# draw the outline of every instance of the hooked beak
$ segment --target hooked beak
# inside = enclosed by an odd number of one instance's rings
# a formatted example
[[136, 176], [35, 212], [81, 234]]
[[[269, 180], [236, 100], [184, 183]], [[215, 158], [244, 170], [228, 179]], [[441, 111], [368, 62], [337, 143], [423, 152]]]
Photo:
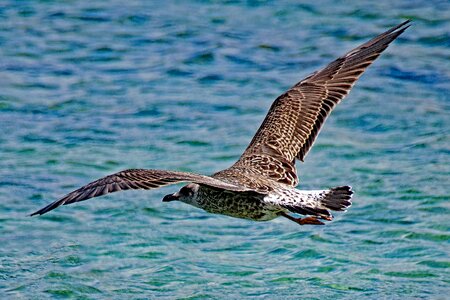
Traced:
[[165, 196], [164, 197], [162, 201], [165, 202], [169, 202], [174, 201], [179, 199], [179, 197], [178, 197], [173, 194], [169, 194]]

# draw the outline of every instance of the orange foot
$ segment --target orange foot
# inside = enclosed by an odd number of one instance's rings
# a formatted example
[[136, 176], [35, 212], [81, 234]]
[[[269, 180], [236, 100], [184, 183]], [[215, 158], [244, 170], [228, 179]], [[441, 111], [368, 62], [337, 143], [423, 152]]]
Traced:
[[283, 212], [280, 215], [287, 218], [288, 219], [295, 222], [300, 225], [324, 225], [326, 224], [320, 221], [319, 221], [317, 217], [311, 216], [303, 218], [295, 218]]
[[295, 223], [296, 222], [301, 225], [324, 225], [326, 224], [320, 221], [319, 221], [317, 217], [309, 216], [311, 217], [300, 218], [296, 219]]

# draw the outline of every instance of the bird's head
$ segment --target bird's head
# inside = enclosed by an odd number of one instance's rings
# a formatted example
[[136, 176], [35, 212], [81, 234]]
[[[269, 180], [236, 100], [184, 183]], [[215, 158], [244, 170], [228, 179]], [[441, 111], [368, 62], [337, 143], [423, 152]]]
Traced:
[[180, 201], [188, 204], [195, 205], [198, 193], [199, 185], [194, 183], [191, 183], [181, 188], [178, 192], [171, 194], [166, 195], [163, 199], [162, 202]]

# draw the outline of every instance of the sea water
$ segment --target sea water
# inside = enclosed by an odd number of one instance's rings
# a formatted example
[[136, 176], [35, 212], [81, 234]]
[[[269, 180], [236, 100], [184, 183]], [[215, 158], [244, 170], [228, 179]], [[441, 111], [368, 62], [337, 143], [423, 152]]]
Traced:
[[[155, 1], [0, 1], [0, 294], [2, 299], [300, 299], [418, 299], [445, 299], [450, 291], [450, 177], [450, 6], [448, 1], [307, 1]], [[351, 184], [355, 192], [353, 206], [325, 226], [301, 226], [282, 218], [267, 222], [254, 222], [210, 214], [181, 203], [161, 203], [163, 195], [179, 190], [177, 185], [154, 190], [118, 193], [60, 208], [39, 218], [27, 215], [91, 180], [128, 168], [156, 168], [211, 174], [232, 164], [244, 150], [263, 119], [273, 100], [292, 85], [347, 51], [408, 18], [413, 21], [412, 27], [390, 46], [359, 80], [351, 94], [335, 109], [304, 163], [297, 163], [301, 189], [319, 189]]]

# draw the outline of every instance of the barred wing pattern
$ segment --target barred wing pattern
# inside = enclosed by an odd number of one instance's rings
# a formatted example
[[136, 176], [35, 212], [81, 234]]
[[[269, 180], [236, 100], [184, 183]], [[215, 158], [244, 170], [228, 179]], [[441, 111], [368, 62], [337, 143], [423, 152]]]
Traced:
[[82, 201], [107, 194], [124, 190], [137, 189], [149, 190], [172, 184], [183, 182], [194, 182], [201, 185], [238, 192], [253, 191], [253, 190], [240, 186], [236, 186], [210, 177], [191, 173], [161, 170], [129, 169], [102, 178], [92, 182], [68, 194], [62, 198], [31, 214], [31, 216], [44, 214], [60, 206]]
[[364, 44], [354, 49], [331, 63], [323, 69], [314, 73], [298, 83], [285, 93], [277, 98], [271, 107], [265, 119], [249, 145], [239, 160], [231, 168], [242, 170], [250, 168], [256, 173], [278, 182], [294, 186], [298, 185], [298, 180], [295, 168], [295, 158], [303, 161], [314, 142], [326, 119], [332, 110], [349, 92], [357, 80], [367, 68], [388, 46], [394, 40], [408, 28], [409, 20], [376, 37]]

